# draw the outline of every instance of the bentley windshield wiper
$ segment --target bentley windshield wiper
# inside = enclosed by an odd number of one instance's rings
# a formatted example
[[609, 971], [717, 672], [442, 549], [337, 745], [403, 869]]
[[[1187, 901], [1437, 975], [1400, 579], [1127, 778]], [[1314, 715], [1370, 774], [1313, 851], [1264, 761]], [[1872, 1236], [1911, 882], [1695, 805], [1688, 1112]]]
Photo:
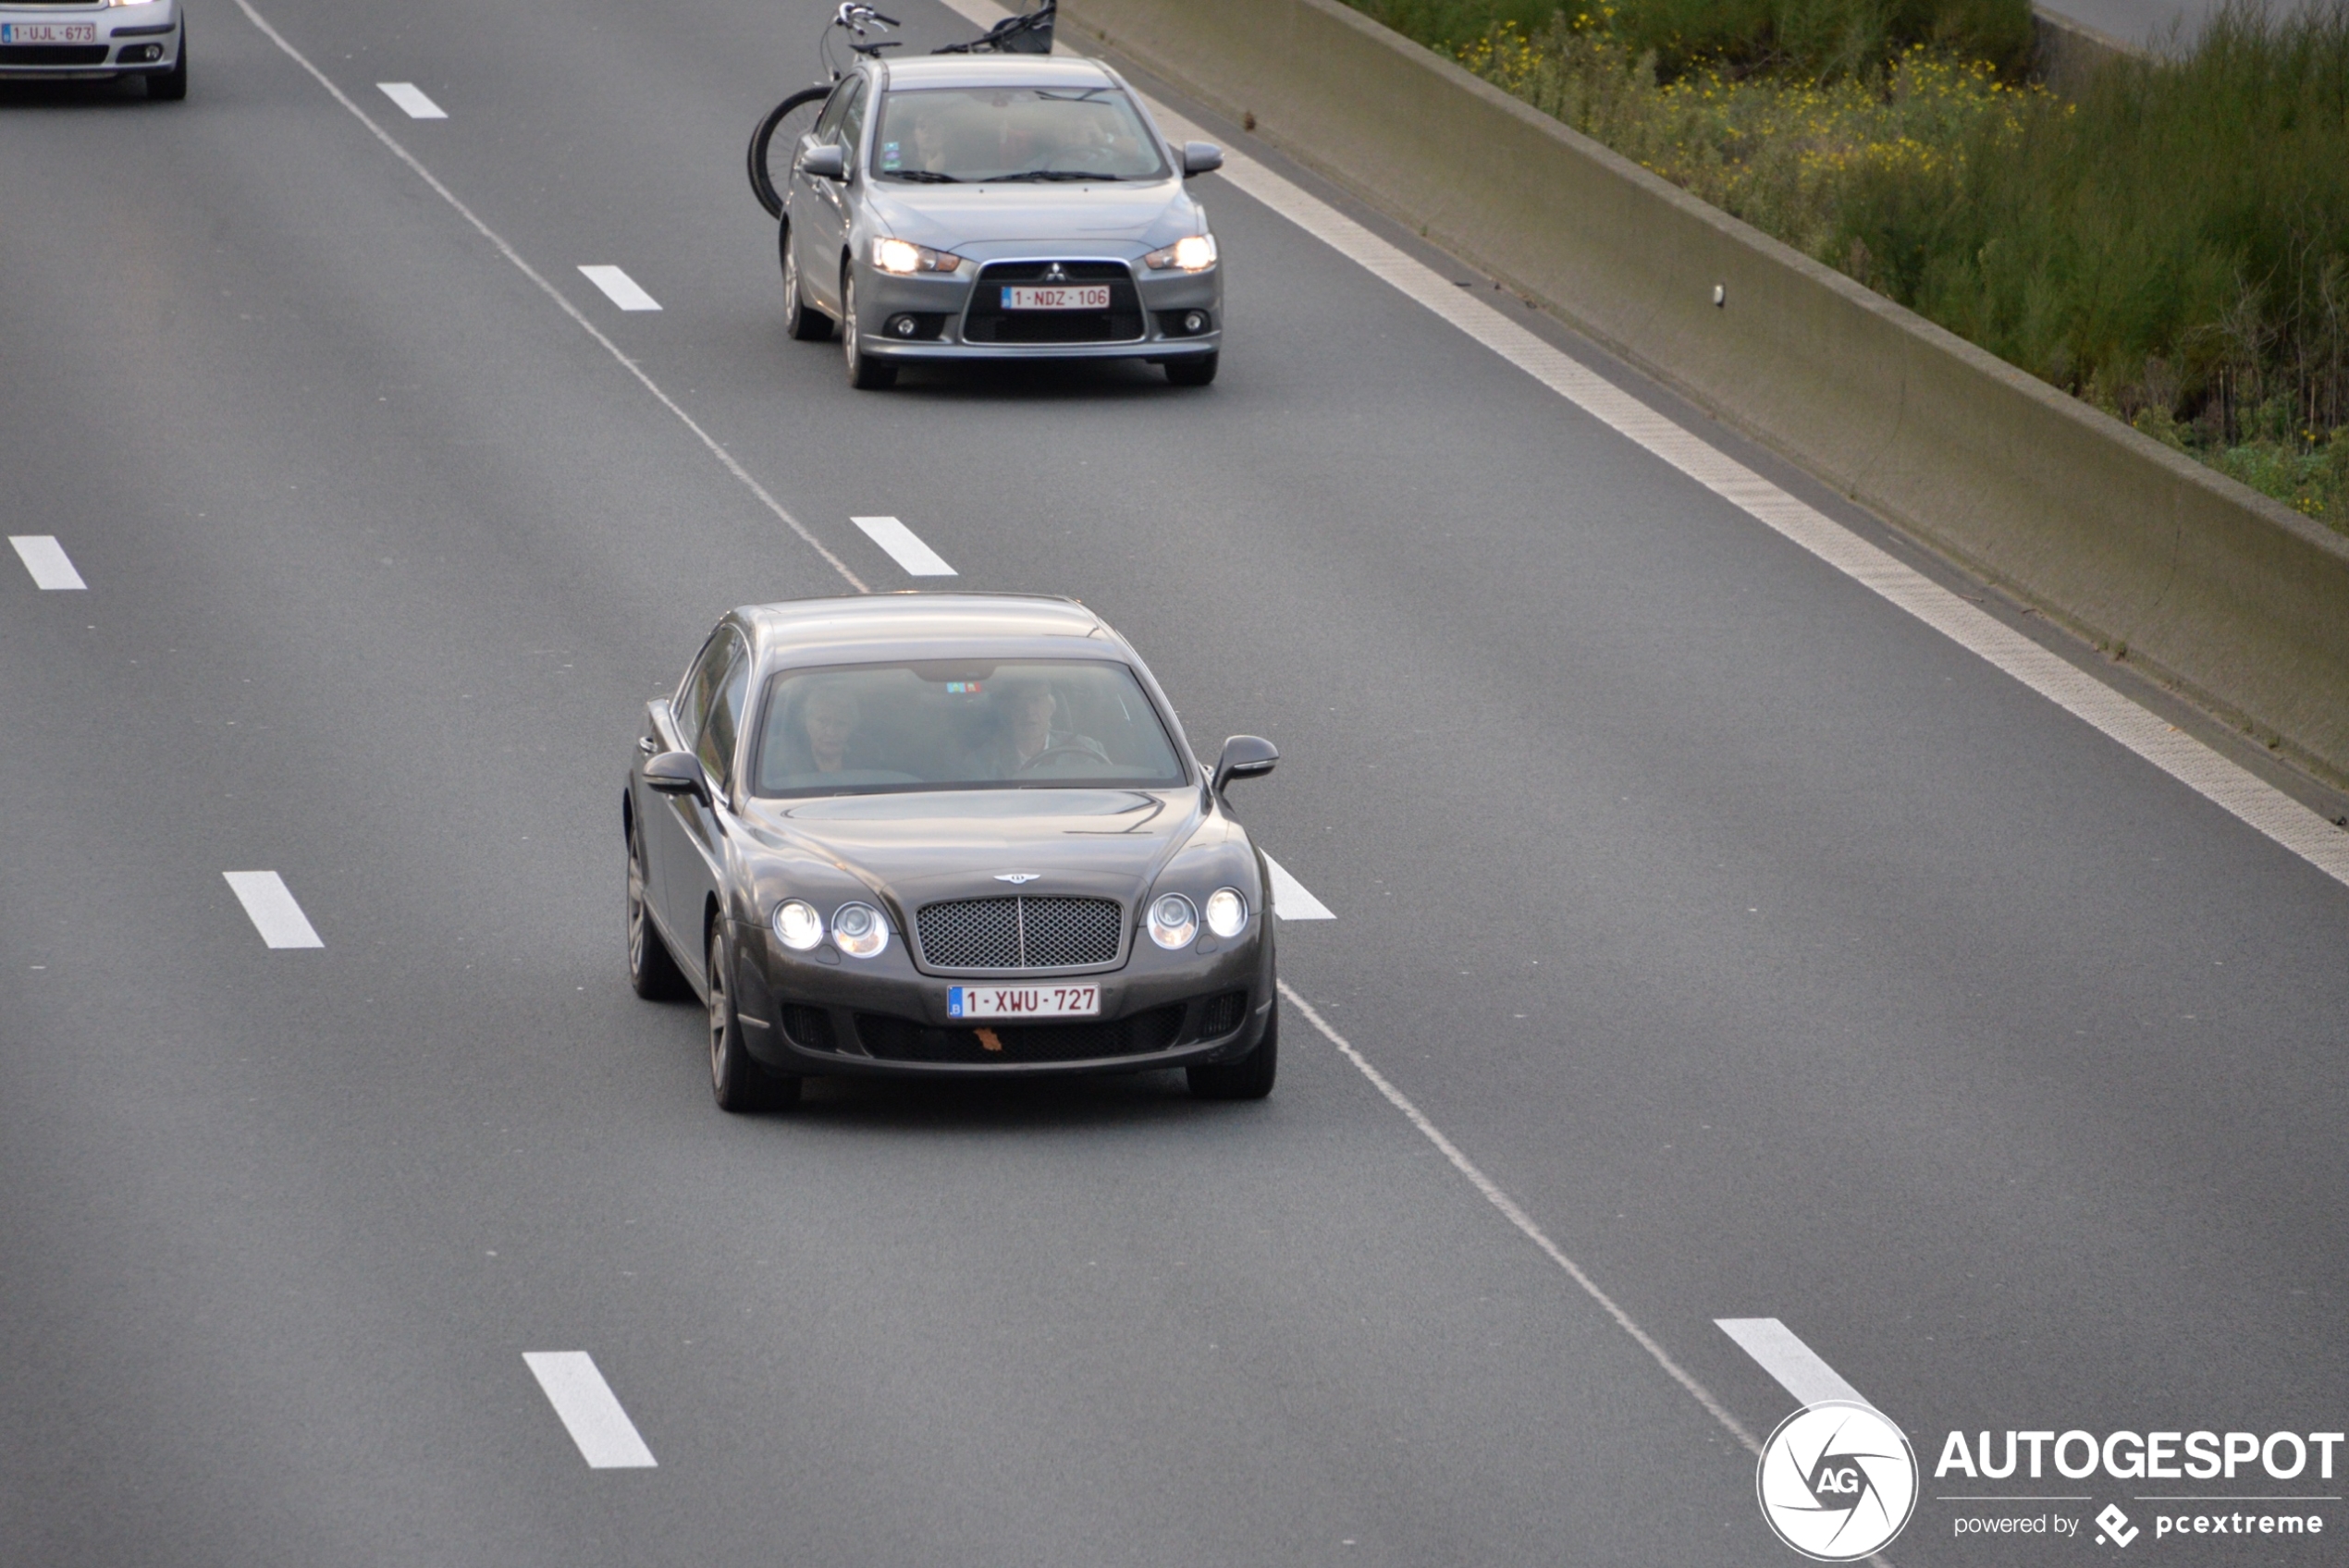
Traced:
[[960, 178], [942, 172], [920, 169], [881, 171], [882, 178], [912, 182], [933, 183], [961, 183]]

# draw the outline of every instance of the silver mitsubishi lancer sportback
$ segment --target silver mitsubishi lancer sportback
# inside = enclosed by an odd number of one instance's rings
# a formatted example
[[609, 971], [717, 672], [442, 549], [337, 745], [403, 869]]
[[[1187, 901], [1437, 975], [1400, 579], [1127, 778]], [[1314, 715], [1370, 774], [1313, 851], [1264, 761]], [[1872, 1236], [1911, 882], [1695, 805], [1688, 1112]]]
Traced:
[[779, 239], [788, 325], [794, 338], [818, 341], [838, 326], [851, 382], [859, 388], [889, 387], [905, 361], [1030, 358], [1141, 359], [1162, 364], [1174, 384], [1201, 386], [1214, 379], [1221, 343], [1223, 292], [1216, 241], [1185, 179], [1221, 166], [1223, 152], [1208, 142], [1171, 146], [1117, 73], [1088, 59], [976, 55], [910, 59], [867, 58], [839, 82], [793, 156]]

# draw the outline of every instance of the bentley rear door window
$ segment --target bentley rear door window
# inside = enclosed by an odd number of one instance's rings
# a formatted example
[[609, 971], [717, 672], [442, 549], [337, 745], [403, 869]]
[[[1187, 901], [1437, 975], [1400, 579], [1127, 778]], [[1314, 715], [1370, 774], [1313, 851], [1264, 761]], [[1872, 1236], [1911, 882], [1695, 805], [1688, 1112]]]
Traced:
[[1177, 788], [1190, 782], [1180, 754], [1132, 671], [1120, 662], [1068, 660], [883, 664], [781, 672], [767, 684], [754, 775], [754, 792], [769, 797], [907, 790], [1104, 786]]

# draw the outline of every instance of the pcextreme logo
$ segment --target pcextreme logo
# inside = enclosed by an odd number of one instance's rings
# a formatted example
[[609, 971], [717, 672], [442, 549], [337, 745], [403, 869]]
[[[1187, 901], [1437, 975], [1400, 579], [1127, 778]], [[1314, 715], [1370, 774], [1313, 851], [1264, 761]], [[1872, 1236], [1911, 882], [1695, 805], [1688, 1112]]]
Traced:
[[1849, 1402], [1827, 1401], [1807, 1406], [1781, 1423], [1765, 1445], [1757, 1469], [1757, 1494], [1765, 1521], [1789, 1548], [1815, 1562], [1842, 1562], [1866, 1558], [1892, 1541], [1908, 1523], [1917, 1500], [1920, 1470], [1903, 1432], [1873, 1408]]

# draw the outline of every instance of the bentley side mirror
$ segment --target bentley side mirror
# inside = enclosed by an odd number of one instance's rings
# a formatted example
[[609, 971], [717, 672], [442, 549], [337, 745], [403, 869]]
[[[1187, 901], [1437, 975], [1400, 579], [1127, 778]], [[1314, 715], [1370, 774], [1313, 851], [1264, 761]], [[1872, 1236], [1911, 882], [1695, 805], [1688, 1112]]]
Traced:
[[799, 156], [798, 171], [811, 178], [839, 181], [845, 178], [844, 150], [835, 142], [810, 147]]
[[707, 789], [701, 765], [692, 753], [671, 750], [653, 756], [644, 764], [643, 772], [646, 786], [656, 792], [671, 795], [690, 794], [707, 802]]
[[1212, 790], [1220, 798], [1228, 783], [1236, 779], [1260, 778], [1272, 773], [1279, 758], [1277, 749], [1268, 741], [1256, 736], [1240, 735], [1229, 738], [1224, 743], [1213, 774]]
[[1220, 147], [1212, 143], [1202, 141], [1187, 141], [1183, 146], [1183, 170], [1185, 178], [1214, 172], [1224, 165], [1224, 153]]

